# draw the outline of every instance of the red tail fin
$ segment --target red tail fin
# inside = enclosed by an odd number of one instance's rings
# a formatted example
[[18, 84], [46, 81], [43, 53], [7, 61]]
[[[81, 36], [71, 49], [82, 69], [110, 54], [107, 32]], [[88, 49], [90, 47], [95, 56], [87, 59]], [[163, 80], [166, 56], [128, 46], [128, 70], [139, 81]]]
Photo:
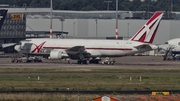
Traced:
[[137, 41], [147, 43], [153, 43], [156, 33], [160, 23], [161, 19], [163, 15], [163, 12], [156, 12], [142, 27], [130, 40], [133, 41]]

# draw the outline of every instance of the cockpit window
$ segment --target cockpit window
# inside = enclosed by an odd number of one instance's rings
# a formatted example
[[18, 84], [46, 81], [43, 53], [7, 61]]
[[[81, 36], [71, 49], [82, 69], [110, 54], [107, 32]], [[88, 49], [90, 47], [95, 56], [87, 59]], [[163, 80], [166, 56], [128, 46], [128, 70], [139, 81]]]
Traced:
[[168, 42], [165, 42], [165, 44], [168, 44]]

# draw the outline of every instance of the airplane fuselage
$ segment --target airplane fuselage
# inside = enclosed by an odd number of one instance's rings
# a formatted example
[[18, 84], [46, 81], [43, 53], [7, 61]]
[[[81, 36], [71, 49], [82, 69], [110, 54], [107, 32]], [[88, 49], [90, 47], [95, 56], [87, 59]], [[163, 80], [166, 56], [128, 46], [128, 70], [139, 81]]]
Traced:
[[122, 56], [129, 55], [133, 54], [148, 51], [146, 50], [137, 50], [134, 46], [140, 45], [144, 43], [134, 41], [124, 40], [102, 40], [84, 39], [26, 39], [30, 41], [22, 41], [22, 45], [25, 43], [32, 43], [29, 53], [29, 54], [33, 55], [40, 54], [49, 54], [51, 50], [57, 49], [60, 50], [66, 50], [72, 47], [77, 46], [84, 46], [86, 51], [93, 53], [94, 52], [98, 53], [102, 57], [118, 57]]

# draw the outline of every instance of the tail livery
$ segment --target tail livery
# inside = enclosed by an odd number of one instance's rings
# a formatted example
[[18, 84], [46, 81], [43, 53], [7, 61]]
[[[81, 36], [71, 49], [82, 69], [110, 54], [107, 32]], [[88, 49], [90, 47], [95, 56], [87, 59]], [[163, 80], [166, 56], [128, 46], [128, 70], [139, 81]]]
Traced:
[[4, 22], [7, 12], [7, 10], [3, 9], [1, 9], [0, 12], [0, 30]]
[[145, 24], [130, 40], [132, 41], [136, 41], [146, 43], [153, 43], [156, 33], [160, 23], [161, 19], [163, 15], [163, 12], [156, 12]]

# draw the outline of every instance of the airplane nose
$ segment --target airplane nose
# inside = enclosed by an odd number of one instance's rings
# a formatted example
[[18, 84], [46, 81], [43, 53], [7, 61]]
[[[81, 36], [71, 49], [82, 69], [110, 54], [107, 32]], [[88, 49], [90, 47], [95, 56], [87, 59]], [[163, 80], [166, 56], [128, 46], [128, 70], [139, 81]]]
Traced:
[[19, 52], [20, 50], [20, 45], [16, 45], [14, 48], [15, 50]]

